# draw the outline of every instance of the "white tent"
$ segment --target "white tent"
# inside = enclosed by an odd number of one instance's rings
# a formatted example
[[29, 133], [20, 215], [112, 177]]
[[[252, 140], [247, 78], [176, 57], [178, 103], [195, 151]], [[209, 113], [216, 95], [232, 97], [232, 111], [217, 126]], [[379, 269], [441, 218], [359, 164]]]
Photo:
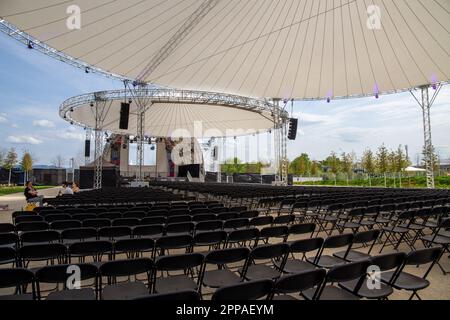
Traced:
[[406, 172], [426, 172], [426, 170], [421, 168], [418, 168], [413, 166], [409, 166], [403, 170]]
[[[0, 29], [25, 43], [29, 38], [35, 48], [66, 62], [82, 67], [90, 66], [94, 72], [102, 70], [115, 76], [138, 80], [175, 88], [222, 92], [247, 96], [310, 99], [362, 96], [400, 91], [432, 83], [447, 82], [450, 78], [450, 15], [450, 1], [445, 0], [242, 0], [34, 0], [1, 0], [0, 5]], [[80, 29], [73, 29], [73, 18], [76, 8], [80, 8]]]

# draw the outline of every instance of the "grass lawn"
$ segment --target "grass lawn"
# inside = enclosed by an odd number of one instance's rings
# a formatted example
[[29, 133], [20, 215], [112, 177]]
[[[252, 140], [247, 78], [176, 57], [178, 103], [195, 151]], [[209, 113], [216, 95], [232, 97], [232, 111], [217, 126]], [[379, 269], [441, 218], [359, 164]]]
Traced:
[[[10, 187], [6, 186], [4, 187], [0, 187], [0, 196], [5, 195], [7, 195], [24, 191], [24, 187], [22, 186], [16, 186]], [[36, 190], [51, 188], [55, 186], [35, 186]]]
[[[333, 185], [342, 186], [353, 186], [370, 187], [369, 182], [366, 178], [365, 180], [352, 180], [346, 181], [340, 180], [336, 181], [336, 185], [334, 180], [328, 180], [312, 182], [295, 183], [293, 184], [298, 185], [335, 186]], [[426, 177], [403, 177], [401, 183], [401, 188], [426, 188]], [[450, 188], [450, 176], [439, 176], [435, 178], [435, 188]], [[371, 187], [385, 187], [385, 182], [383, 178], [376, 178], [371, 180]], [[398, 179], [386, 178], [386, 187], [392, 187], [399, 188], [400, 184]]]

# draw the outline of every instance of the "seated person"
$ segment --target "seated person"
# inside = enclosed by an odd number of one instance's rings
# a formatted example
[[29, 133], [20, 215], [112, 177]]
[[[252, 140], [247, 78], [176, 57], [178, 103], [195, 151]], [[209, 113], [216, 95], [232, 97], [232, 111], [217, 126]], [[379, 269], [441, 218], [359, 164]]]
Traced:
[[25, 185], [24, 194], [26, 198], [27, 203], [39, 203], [39, 206], [43, 206], [43, 202], [44, 196], [38, 194], [37, 190], [33, 187], [33, 185], [31, 181], [27, 181]]
[[67, 182], [63, 182], [62, 184], [62, 188], [59, 192], [59, 195], [73, 194], [73, 190], [70, 187], [69, 183]]
[[72, 189], [73, 193], [77, 193], [81, 190], [80, 189], [77, 183], [75, 182], [73, 182], [72, 185]]

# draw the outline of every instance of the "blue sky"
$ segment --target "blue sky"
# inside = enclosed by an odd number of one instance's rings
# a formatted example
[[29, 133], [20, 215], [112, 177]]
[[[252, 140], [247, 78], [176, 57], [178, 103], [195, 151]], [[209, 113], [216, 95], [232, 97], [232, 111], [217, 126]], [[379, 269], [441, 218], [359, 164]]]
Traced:
[[[69, 124], [60, 118], [58, 112], [59, 105], [67, 98], [80, 94], [95, 91], [122, 88], [121, 82], [85, 72], [29, 49], [4, 34], [0, 34], [0, 119], [1, 149], [14, 147], [20, 155], [25, 150], [30, 150], [38, 164], [50, 164], [58, 154], [67, 160], [71, 158], [82, 159], [84, 130]], [[288, 144], [288, 155], [291, 159], [303, 152], [310, 154], [313, 159], [323, 159], [333, 150], [339, 153], [355, 151], [358, 156], [368, 147], [374, 149], [383, 143], [389, 148], [396, 148], [399, 144], [408, 145], [410, 157], [414, 162], [423, 145], [422, 120], [420, 108], [409, 93], [382, 96], [378, 99], [368, 98], [333, 101], [329, 104], [323, 101], [309, 102], [296, 102], [294, 106], [295, 117], [300, 117], [298, 139]], [[441, 91], [432, 109], [433, 142], [442, 159], [450, 159], [450, 86], [446, 86]], [[251, 143], [249, 147], [250, 161], [256, 158], [256, 150]], [[243, 147], [239, 147], [238, 155], [242, 153]]]

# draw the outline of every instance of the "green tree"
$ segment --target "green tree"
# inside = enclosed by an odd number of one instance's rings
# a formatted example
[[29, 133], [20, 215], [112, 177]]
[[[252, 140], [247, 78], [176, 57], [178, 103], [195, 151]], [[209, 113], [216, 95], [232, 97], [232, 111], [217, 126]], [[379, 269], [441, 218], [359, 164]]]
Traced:
[[321, 166], [319, 162], [315, 160], [311, 162], [311, 166], [310, 171], [311, 175], [316, 176], [320, 174], [321, 172]]
[[290, 164], [289, 166], [289, 170], [292, 174], [299, 175], [306, 175], [310, 173], [311, 162], [308, 155], [306, 153], [302, 153], [299, 157], [295, 158]]
[[8, 186], [12, 185], [11, 184], [11, 176], [12, 168], [14, 168], [17, 163], [17, 154], [14, 149], [15, 148], [11, 148], [8, 152], [4, 160], [4, 162], [3, 167], [7, 170], [9, 170]]
[[346, 174], [349, 176], [353, 173], [353, 169], [355, 160], [355, 156], [354, 153], [347, 153], [343, 152], [341, 155], [341, 159], [340, 160], [342, 172]]
[[399, 145], [396, 151], [391, 152], [391, 170], [394, 172], [400, 172], [404, 169], [410, 165], [410, 162], [402, 146], [403, 145]]
[[376, 168], [379, 173], [387, 173], [389, 169], [389, 152], [387, 148], [386, 148], [384, 144], [383, 144], [378, 148], [377, 153], [376, 164]]
[[367, 173], [372, 174], [375, 172], [376, 165], [376, 161], [373, 152], [369, 149], [368, 149], [364, 151], [361, 161], [361, 164], [363, 168]]
[[33, 158], [31, 154], [27, 151], [26, 150], [22, 157], [21, 162], [20, 164], [22, 169], [24, 172], [24, 181], [27, 181], [28, 179], [29, 173], [32, 169], [33, 165]]
[[337, 174], [340, 172], [341, 172], [341, 162], [340, 160], [334, 151], [332, 151], [328, 157], [323, 161], [323, 164], [328, 167], [331, 172], [336, 175]]

